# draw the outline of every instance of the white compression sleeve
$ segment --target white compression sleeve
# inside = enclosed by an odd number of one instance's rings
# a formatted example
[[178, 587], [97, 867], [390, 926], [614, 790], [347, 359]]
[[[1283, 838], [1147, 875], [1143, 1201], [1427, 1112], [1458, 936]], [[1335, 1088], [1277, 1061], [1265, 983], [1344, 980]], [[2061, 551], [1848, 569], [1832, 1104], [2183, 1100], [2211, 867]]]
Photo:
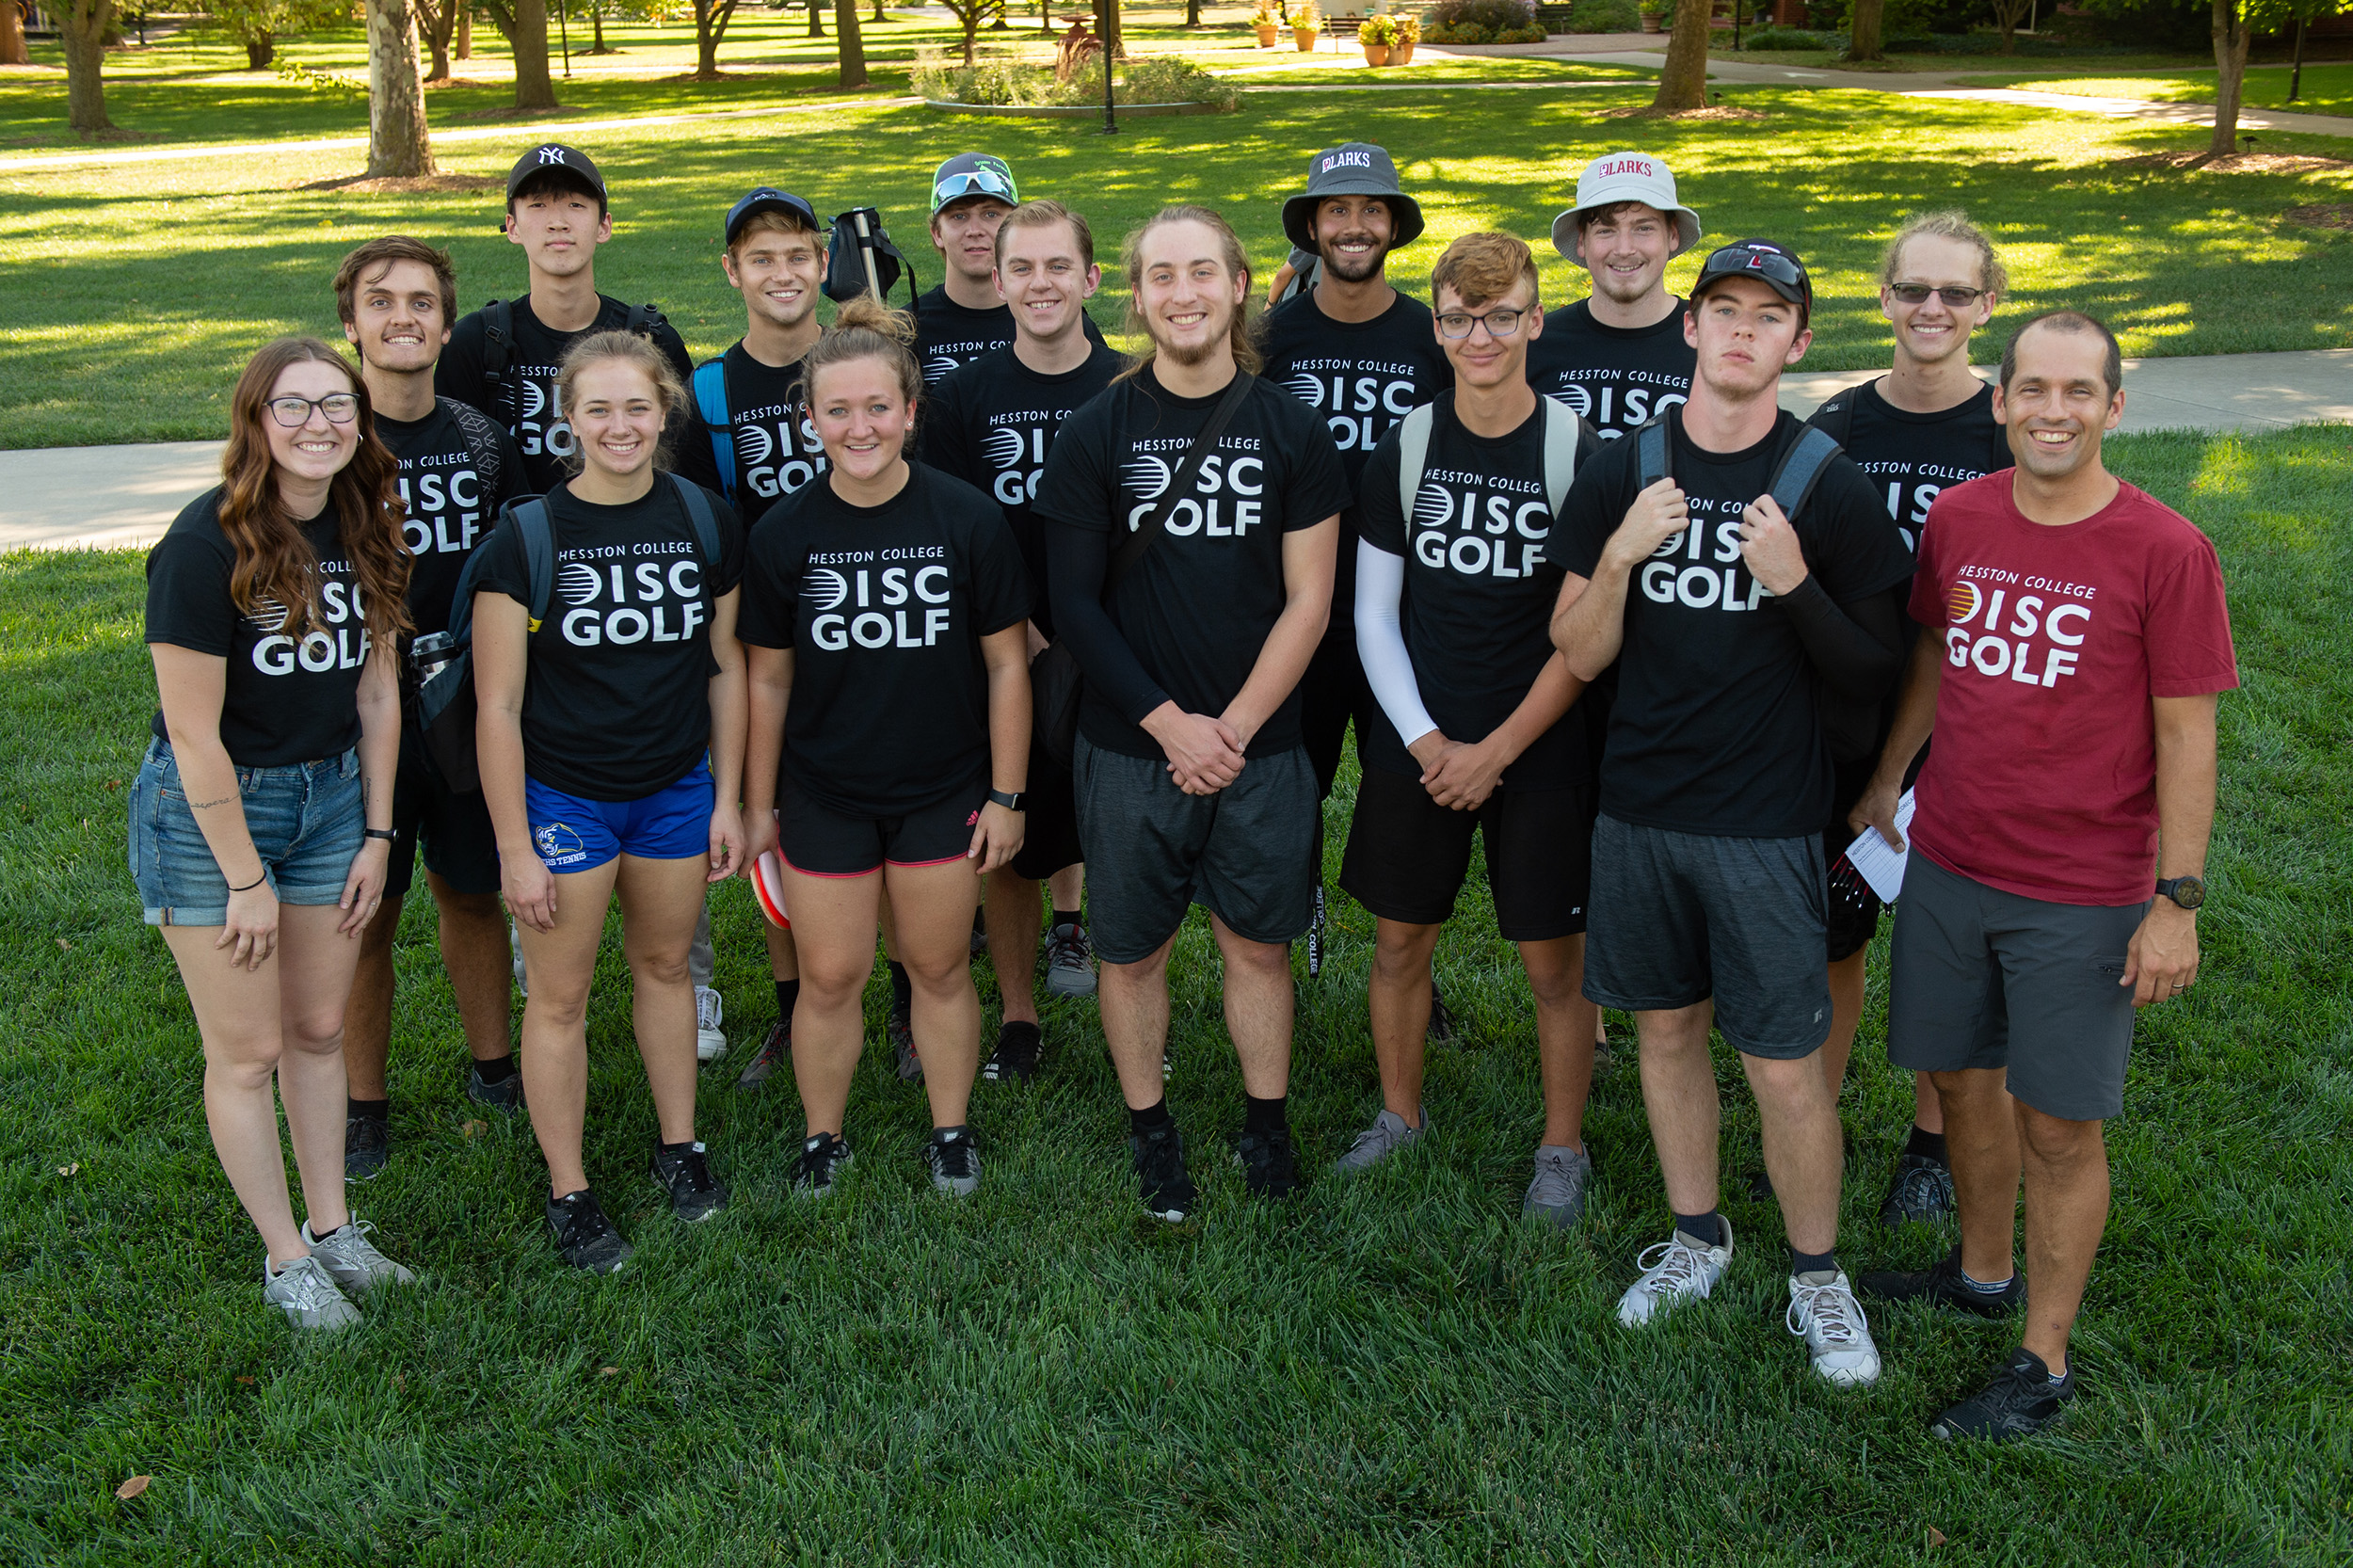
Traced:
[[1356, 545], [1358, 571], [1355, 599], [1356, 632], [1360, 657], [1369, 683], [1383, 711], [1407, 746], [1438, 728], [1421, 702], [1408, 650], [1401, 635], [1401, 604], [1405, 563], [1403, 559], [1359, 538]]

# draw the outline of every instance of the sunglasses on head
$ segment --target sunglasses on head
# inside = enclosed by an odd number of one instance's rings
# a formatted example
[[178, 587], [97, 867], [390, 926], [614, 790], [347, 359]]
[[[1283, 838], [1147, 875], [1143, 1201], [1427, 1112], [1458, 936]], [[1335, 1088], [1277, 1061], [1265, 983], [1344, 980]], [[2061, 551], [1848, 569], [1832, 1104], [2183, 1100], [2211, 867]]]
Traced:
[[1956, 309], [1964, 309], [1981, 299], [1990, 291], [1965, 286], [1933, 286], [1917, 283], [1889, 283], [1886, 288], [1892, 296], [1906, 304], [1915, 306], [1925, 303], [1931, 294], [1937, 296], [1945, 305]]
[[992, 196], [1010, 201], [1016, 201], [1016, 187], [1010, 177], [992, 169], [982, 169], [945, 176], [936, 183], [933, 197], [934, 210], [963, 197], [978, 195]]

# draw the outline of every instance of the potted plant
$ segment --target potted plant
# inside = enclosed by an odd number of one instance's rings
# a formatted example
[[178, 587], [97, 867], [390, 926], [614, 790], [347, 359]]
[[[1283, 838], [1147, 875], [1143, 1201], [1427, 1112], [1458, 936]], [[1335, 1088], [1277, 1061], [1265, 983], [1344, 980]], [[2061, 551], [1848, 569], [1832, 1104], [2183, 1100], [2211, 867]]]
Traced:
[[1271, 49], [1275, 46], [1283, 16], [1277, 0], [1256, 0], [1251, 19], [1260, 49]]
[[1419, 19], [1407, 15], [1391, 18], [1396, 33], [1396, 41], [1391, 45], [1390, 61], [1391, 66], [1402, 66], [1410, 64], [1420, 35]]
[[1366, 19], [1359, 28], [1358, 37], [1368, 65], [1376, 68], [1388, 64], [1391, 58], [1397, 32], [1395, 22], [1389, 16], [1377, 14]]
[[1290, 13], [1290, 23], [1296, 47], [1299, 52], [1310, 52], [1314, 49], [1321, 24], [1321, 17], [1316, 0], [1305, 0], [1304, 4], [1295, 7]]
[[1659, 34], [1663, 29], [1663, 18], [1666, 8], [1661, 0], [1644, 0], [1640, 8], [1641, 30], [1646, 34]]

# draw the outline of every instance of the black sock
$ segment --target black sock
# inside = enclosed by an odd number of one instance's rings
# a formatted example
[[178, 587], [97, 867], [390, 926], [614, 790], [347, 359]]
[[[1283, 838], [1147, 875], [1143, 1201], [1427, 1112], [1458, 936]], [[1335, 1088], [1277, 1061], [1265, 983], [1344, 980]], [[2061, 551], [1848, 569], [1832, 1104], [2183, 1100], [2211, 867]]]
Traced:
[[1068, 926], [1076, 926], [1082, 923], [1082, 912], [1078, 910], [1065, 910], [1055, 907], [1051, 912], [1050, 925], [1054, 927]]
[[1031, 1035], [1042, 1038], [1042, 1029], [1038, 1023], [1031, 1020], [1004, 1020], [1000, 1027], [1000, 1039], [1016, 1030], [1026, 1030]]
[[1130, 1108], [1131, 1132], [1140, 1136], [1173, 1125], [1173, 1120], [1164, 1098], [1144, 1109]]
[[377, 1121], [384, 1121], [389, 1119], [389, 1099], [364, 1100], [354, 1098], [348, 1100], [347, 1117]]
[[1674, 1230], [1712, 1246], [1721, 1244], [1724, 1236], [1721, 1218], [1718, 1210], [1712, 1208], [1705, 1214], [1693, 1215], [1674, 1214]]
[[472, 1070], [487, 1086], [504, 1082], [514, 1077], [519, 1068], [512, 1051], [505, 1055], [492, 1059], [473, 1059]]
[[1912, 1128], [1904, 1153], [1909, 1156], [1917, 1156], [1933, 1160], [1940, 1164], [1947, 1164], [1947, 1149], [1945, 1134], [1929, 1132], [1915, 1124]]
[[1287, 1113], [1287, 1096], [1261, 1098], [1245, 1095], [1245, 1133], [1265, 1134], [1288, 1131]]
[[1818, 1255], [1802, 1253], [1792, 1247], [1790, 1251], [1791, 1273], [1799, 1277], [1812, 1272], [1833, 1273], [1839, 1271], [1833, 1249]]
[[891, 1008], [895, 1012], [905, 1016], [911, 1009], [911, 983], [903, 963], [886, 959], [891, 991]]
[[777, 980], [774, 982], [778, 1009], [778, 1016], [789, 1028], [796, 1004], [801, 983], [798, 978], [788, 980]]

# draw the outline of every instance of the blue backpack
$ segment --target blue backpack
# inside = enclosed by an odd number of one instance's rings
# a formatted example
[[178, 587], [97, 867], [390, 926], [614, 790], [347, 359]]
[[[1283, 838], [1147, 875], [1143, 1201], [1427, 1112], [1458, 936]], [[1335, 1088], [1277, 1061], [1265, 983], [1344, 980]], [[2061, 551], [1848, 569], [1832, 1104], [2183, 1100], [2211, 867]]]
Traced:
[[715, 359], [696, 368], [692, 377], [692, 391], [699, 414], [709, 432], [721, 491], [731, 506], [737, 504], [736, 457], [729, 409], [727, 402], [724, 359]]
[[[437, 647], [411, 651], [417, 670], [416, 722], [433, 762], [453, 792], [467, 793], [481, 789], [475, 729], [478, 708], [472, 670], [471, 637], [472, 607], [488, 550], [476, 549], [469, 558], [456, 587], [446, 640]], [[507, 504], [495, 527], [520, 531], [527, 565], [529, 631], [536, 632], [553, 601], [555, 553], [550, 510], [544, 496]], [[706, 569], [719, 560], [723, 550], [714, 516], [701, 487], [672, 473], [668, 477], [688, 514]]]

